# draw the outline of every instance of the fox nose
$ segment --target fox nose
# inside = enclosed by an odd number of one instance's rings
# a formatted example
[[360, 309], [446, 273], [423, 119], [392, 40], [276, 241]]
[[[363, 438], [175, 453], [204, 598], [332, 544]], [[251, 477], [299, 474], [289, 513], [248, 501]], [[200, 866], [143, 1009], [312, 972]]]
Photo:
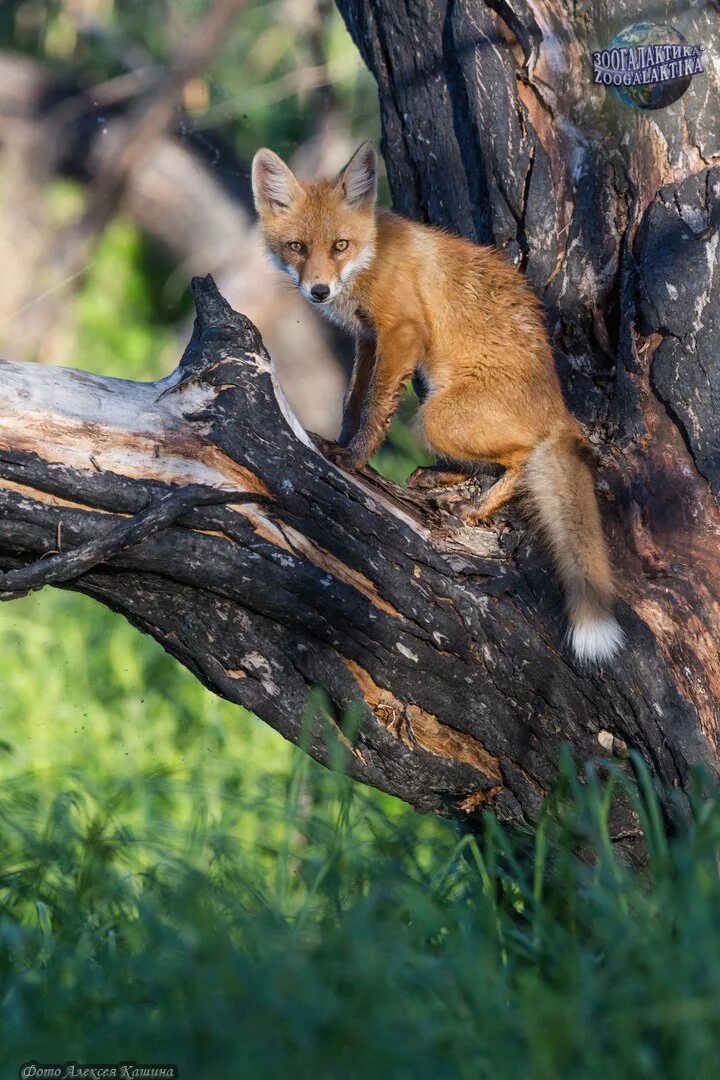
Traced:
[[330, 294], [330, 289], [328, 285], [324, 284], [317, 284], [312, 287], [310, 291], [313, 299], [319, 302], [326, 301]]

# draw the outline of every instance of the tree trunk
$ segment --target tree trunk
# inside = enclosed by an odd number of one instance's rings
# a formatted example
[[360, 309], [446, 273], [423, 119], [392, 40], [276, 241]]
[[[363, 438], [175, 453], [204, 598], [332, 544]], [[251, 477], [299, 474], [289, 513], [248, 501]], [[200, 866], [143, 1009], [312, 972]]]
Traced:
[[[156, 639], [216, 693], [251, 709], [293, 742], [301, 741], [310, 689], [323, 686], [328, 700], [310, 724], [309, 753], [327, 763], [337, 745], [346, 749], [349, 773], [426, 811], [458, 815], [472, 825], [483, 808], [514, 824], [532, 821], [543, 794], [557, 776], [559, 748], [566, 741], [580, 761], [630, 746], [639, 749], [659, 787], [684, 789], [694, 762], [718, 767], [714, 738], [664, 652], [664, 642], [628, 605], [620, 612], [630, 645], [617, 664], [602, 672], [585, 672], [564, 650], [553, 581], [512, 517], [492, 528], [452, 529], [435, 520], [418, 495], [382, 480], [369, 469], [354, 477], [328, 462], [290, 412], [256, 329], [227, 305], [209, 278], [193, 282], [198, 315], [193, 337], [175, 373], [157, 383], [136, 383], [34, 364], [0, 362], [0, 560], [0, 598], [10, 599], [47, 582], [81, 591], [105, 603]], [[618, 805], [613, 820], [613, 835], [632, 847], [639, 829], [630, 807]], [[342, 724], [357, 701], [361, 726], [354, 737]]]
[[[715, 273], [720, 215], [720, 69], [715, 61], [720, 40], [717, 4], [643, 4], [640, 11], [619, 0], [591, 0], [579, 6], [569, 0], [414, 0], [399, 6], [392, 0], [338, 0], [338, 7], [378, 84], [383, 130], [383, 150], [395, 207], [403, 213], [455, 230], [480, 243], [495, 243], [524, 268], [546, 307], [560, 371], [571, 407], [600, 449], [603, 462], [600, 477], [619, 580], [625, 598], [655, 638], [684, 709], [716, 755], [720, 707], [720, 544], [720, 412], [720, 275]], [[706, 74], [694, 78], [686, 94], [668, 109], [646, 112], [627, 107], [593, 81], [591, 55], [634, 19], [671, 25], [691, 44], [704, 45]], [[681, 714], [655, 701], [658, 722], [679, 731]], [[625, 708], [631, 713], [648, 685], [640, 674]], [[631, 636], [628, 652], [635, 654], [638, 640]]]

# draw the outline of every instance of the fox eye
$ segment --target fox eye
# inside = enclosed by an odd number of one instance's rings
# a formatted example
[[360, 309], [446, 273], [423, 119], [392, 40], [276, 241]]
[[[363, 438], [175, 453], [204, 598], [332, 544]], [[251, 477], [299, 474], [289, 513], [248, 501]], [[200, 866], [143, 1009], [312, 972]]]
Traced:
[[296, 253], [303, 253], [305, 250], [305, 246], [302, 242], [298, 241], [289, 241], [286, 245], [289, 249]]
[[349, 245], [349, 241], [346, 239], [339, 239], [335, 241], [333, 246], [333, 250], [337, 252], [342, 252], [346, 250]]

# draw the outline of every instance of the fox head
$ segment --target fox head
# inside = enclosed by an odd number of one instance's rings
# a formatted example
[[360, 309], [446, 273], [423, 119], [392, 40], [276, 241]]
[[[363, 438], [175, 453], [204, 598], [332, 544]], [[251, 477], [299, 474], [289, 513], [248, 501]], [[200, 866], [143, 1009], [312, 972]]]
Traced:
[[334, 180], [300, 182], [279, 156], [269, 149], [261, 149], [255, 154], [252, 165], [252, 182], [255, 205], [260, 217], [265, 241], [276, 264], [290, 276], [306, 299], [315, 304], [323, 304], [336, 298], [353, 278], [369, 265], [374, 257], [376, 233], [375, 212], [377, 181], [377, 162], [373, 146], [365, 141]]

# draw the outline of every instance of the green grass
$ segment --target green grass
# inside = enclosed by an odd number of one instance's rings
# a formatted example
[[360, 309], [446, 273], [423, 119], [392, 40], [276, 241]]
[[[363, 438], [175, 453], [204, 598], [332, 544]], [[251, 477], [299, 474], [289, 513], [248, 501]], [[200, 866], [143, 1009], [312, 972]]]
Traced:
[[[477, 841], [319, 767], [241, 710], [216, 700], [157, 647], [118, 618], [80, 597], [50, 592], [0, 608], [0, 725], [3, 741], [0, 804], [0, 1076], [12, 1077], [25, 1059], [176, 1061], [183, 1077], [602, 1077], [715, 1077], [720, 1012], [720, 805], [697, 789], [694, 824], [672, 843], [651, 826], [651, 864], [642, 874], [624, 868], [608, 847], [606, 821], [610, 791], [592, 770], [578, 778], [569, 765], [536, 833], [510, 836], [492, 820]], [[579, 844], [595, 858], [582, 861], [572, 854]], [[654, 808], [634, 795], [647, 822]]]

